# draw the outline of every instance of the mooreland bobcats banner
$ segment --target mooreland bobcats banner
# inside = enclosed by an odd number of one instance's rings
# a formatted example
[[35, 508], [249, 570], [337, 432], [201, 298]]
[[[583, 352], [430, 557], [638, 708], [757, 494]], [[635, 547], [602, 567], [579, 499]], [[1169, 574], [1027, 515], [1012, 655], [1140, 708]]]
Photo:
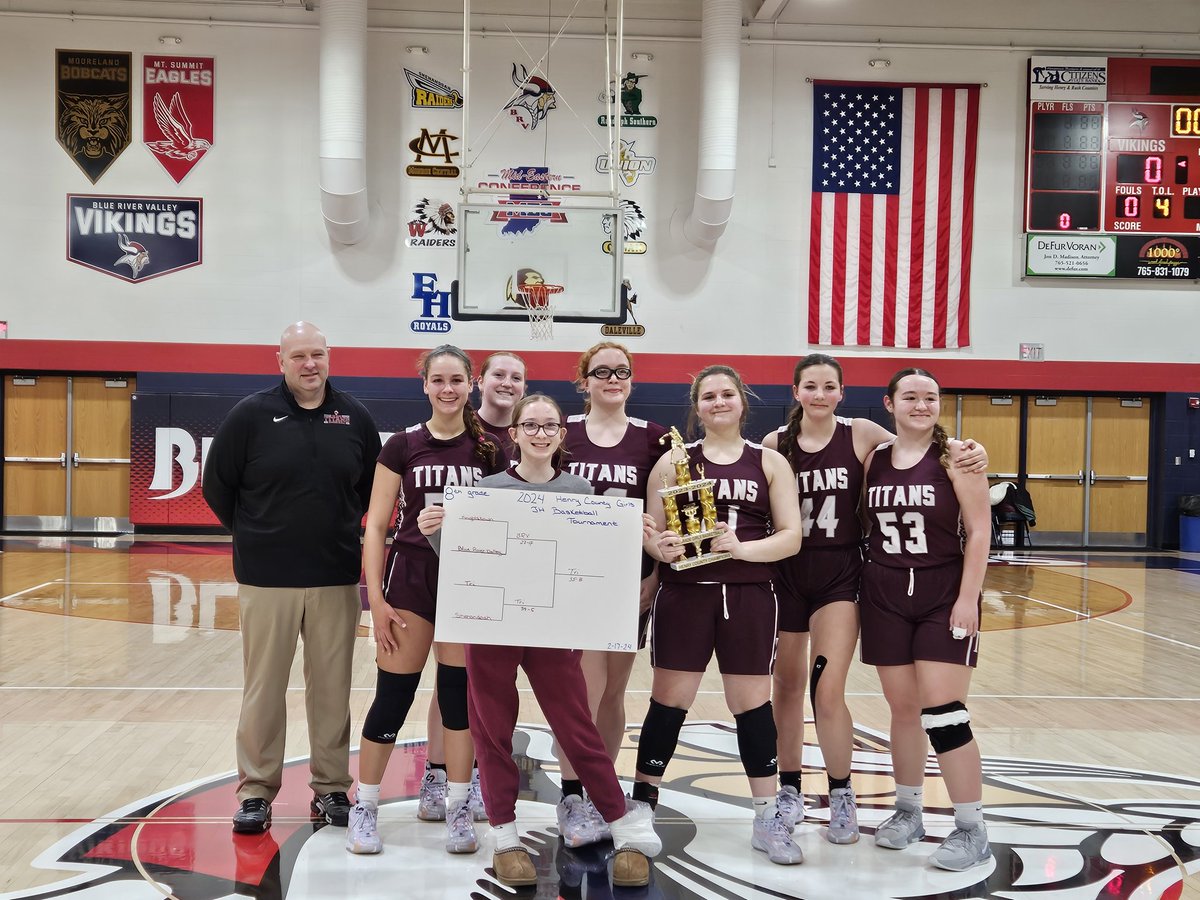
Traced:
[[67, 258], [75, 263], [131, 283], [137, 283], [202, 264], [203, 200], [199, 198], [67, 194]]
[[[130, 519], [134, 526], [220, 526], [204, 500], [201, 487], [204, 461], [218, 427], [228, 413], [244, 395], [138, 393], [132, 397], [131, 422]], [[428, 417], [428, 404], [424, 401], [383, 400], [363, 398], [385, 441], [394, 432]]]

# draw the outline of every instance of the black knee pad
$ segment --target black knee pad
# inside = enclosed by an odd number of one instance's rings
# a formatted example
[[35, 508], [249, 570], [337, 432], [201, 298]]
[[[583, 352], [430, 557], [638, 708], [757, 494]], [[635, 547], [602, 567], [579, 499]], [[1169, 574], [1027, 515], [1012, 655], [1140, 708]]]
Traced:
[[816, 710], [816, 706], [817, 686], [821, 676], [828, 662], [827, 658], [822, 655], [817, 655], [814, 660], [811, 671], [809, 682], [810, 703], [814, 710], [814, 715]]
[[467, 695], [468, 676], [466, 668], [438, 663], [436, 679], [439, 705], [443, 727], [452, 731], [464, 731], [469, 729]]
[[661, 777], [676, 748], [680, 731], [687, 714], [687, 710], [664, 705], [651, 698], [648, 712], [642, 726], [638, 743], [636, 771], [646, 775]]
[[771, 704], [769, 700], [760, 707], [735, 715], [739, 752], [744, 769], [749, 778], [774, 777], [777, 773], [777, 732]]
[[937, 707], [921, 709], [921, 723], [928, 736], [935, 753], [939, 754], [956, 749], [969, 743], [973, 738], [970, 722], [970, 716], [965, 704], [960, 701], [954, 701]]
[[377, 684], [375, 697], [364, 721], [362, 737], [375, 743], [394, 744], [413, 702], [420, 679], [420, 672], [399, 674], [387, 672], [381, 669], [377, 673]]

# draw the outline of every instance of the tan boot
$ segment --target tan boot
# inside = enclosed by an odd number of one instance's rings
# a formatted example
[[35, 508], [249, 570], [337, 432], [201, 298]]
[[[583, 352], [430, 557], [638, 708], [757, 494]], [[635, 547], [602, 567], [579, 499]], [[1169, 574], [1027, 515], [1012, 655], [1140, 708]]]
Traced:
[[640, 851], [630, 848], [625, 848], [616, 851], [613, 859], [612, 884], [616, 887], [637, 887], [646, 886], [649, 881], [649, 859]]
[[496, 877], [502, 884], [513, 887], [532, 886], [537, 884], [537, 873], [529, 853], [522, 847], [494, 852], [492, 862]]

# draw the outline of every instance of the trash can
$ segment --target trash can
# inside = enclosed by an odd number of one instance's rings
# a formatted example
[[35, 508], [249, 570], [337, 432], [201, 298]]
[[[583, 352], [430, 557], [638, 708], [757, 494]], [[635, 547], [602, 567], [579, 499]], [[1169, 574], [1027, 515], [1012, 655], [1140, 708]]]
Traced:
[[1186, 552], [1195, 552], [1200, 553], [1200, 495], [1182, 495], [1179, 502], [1179, 520], [1180, 550]]

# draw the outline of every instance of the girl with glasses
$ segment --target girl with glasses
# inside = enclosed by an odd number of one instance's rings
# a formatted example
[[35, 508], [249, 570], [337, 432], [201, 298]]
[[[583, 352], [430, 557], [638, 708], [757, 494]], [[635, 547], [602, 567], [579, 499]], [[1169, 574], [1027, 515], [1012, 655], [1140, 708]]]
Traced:
[[[793, 824], [805, 818], [801, 774], [803, 747], [805, 690], [811, 668], [811, 699], [818, 738], [828, 778], [829, 818], [825, 836], [832, 844], [852, 844], [859, 838], [856, 798], [850, 782], [853, 722], [845, 700], [845, 685], [859, 630], [857, 602], [862, 561], [862, 525], [858, 512], [862, 497], [863, 462], [874, 448], [896, 437], [868, 418], [841, 418], [835, 413], [844, 396], [842, 367], [834, 357], [817, 353], [801, 358], [794, 368], [793, 393], [796, 403], [785, 425], [765, 437], [763, 445], [781, 451], [794, 471], [802, 511], [803, 549], [799, 554], [779, 562], [776, 584], [780, 602], [780, 631], [773, 697], [775, 719], [779, 734], [780, 791], [776, 800], [782, 815]], [[986, 471], [987, 455], [971, 440], [952, 456], [956, 466], [967, 471]]]
[[[419, 369], [431, 407], [430, 419], [393, 435], [384, 446], [377, 464], [363, 543], [363, 564], [377, 653], [377, 692], [363, 724], [357, 804], [350, 812], [347, 848], [352, 853], [378, 853], [383, 849], [377, 826], [380, 784], [396, 740], [412, 704], [431, 646], [437, 659], [437, 688], [448, 775], [445, 800], [446, 850], [450, 853], [473, 853], [478, 849], [469, 799], [473, 752], [467, 712], [467, 673], [463, 646], [455, 644], [433, 644], [438, 568], [437, 555], [420, 529], [421, 517], [435, 509], [439, 514], [444, 484], [472, 484], [506, 468], [507, 461], [497, 439], [485, 432], [469, 403], [472, 375], [472, 361], [460, 348], [444, 344], [422, 356]], [[385, 537], [394, 512], [397, 521], [390, 550], [385, 547]]]
[[[703, 369], [692, 382], [690, 422], [703, 425], [703, 439], [666, 452], [651, 471], [650, 482], [656, 485], [685, 463], [674, 458], [683, 451], [693, 478], [712, 478], [719, 536], [704, 543], [711, 551], [731, 553], [730, 559], [676, 571], [666, 564], [660, 567], [662, 583], [654, 600], [651, 634], [652, 696], [637, 748], [637, 774], [632, 797], [656, 805], [659, 784], [677, 746], [680, 731], [714, 651], [721, 673], [726, 703], [735, 719], [739, 752], [749, 783], [754, 811], [751, 845], [777, 864], [798, 864], [804, 857], [791, 838], [792, 826], [776, 810], [776, 730], [770, 702], [777, 630], [777, 605], [771, 582], [776, 561], [795, 554], [801, 545], [801, 519], [794, 479], [785, 459], [778, 452], [747, 441], [741, 434], [748, 414], [747, 391], [737, 371], [717, 364]], [[683, 559], [685, 546], [678, 533], [668, 530], [661, 495], [651, 490], [646, 509], [654, 524], [643, 545], [664, 564]]]
[[[608, 341], [595, 344], [578, 358], [575, 384], [584, 395], [584, 414], [569, 416], [566, 428], [567, 467], [570, 472], [586, 479], [599, 495], [645, 499], [650, 470], [664, 451], [659, 441], [667, 432], [662, 426], [627, 415], [626, 406], [632, 389], [633, 357], [624, 345]], [[635, 658], [634, 652], [584, 650], [582, 663], [591, 711], [611, 759], [615, 762], [626, 728], [625, 693]], [[567, 847], [580, 847], [603, 839], [607, 835], [603, 820], [584, 796], [581, 783], [567, 760], [562, 762], [563, 796], [557, 810], [559, 828]], [[656, 562], [643, 554], [639, 634], [644, 635], [648, 612], [658, 581]]]
[[[520, 776], [512, 757], [512, 739], [520, 708], [515, 676], [522, 667], [560, 747], [578, 770], [611, 833], [616, 851], [613, 861], [613, 885], [619, 887], [645, 886], [649, 879], [648, 857], [658, 853], [662, 844], [654, 830], [652, 812], [646, 805], [626, 800], [600, 736], [592, 720], [587, 701], [587, 689], [579, 663], [579, 650], [474, 644], [467, 647], [470, 722], [480, 764], [482, 786], [495, 841], [493, 867], [499, 881], [513, 887], [537, 885], [537, 869], [520, 840], [515, 818]], [[592, 486], [584, 479], [560, 469], [564, 437], [561, 410], [551, 398], [538, 394], [521, 399], [513, 408], [513, 426], [507, 431], [519, 452], [520, 462], [505, 472], [480, 480], [481, 487], [522, 490], [539, 489], [566, 494], [593, 494]], [[440, 529], [445, 512], [439, 508], [421, 513], [421, 531], [430, 536]]]

